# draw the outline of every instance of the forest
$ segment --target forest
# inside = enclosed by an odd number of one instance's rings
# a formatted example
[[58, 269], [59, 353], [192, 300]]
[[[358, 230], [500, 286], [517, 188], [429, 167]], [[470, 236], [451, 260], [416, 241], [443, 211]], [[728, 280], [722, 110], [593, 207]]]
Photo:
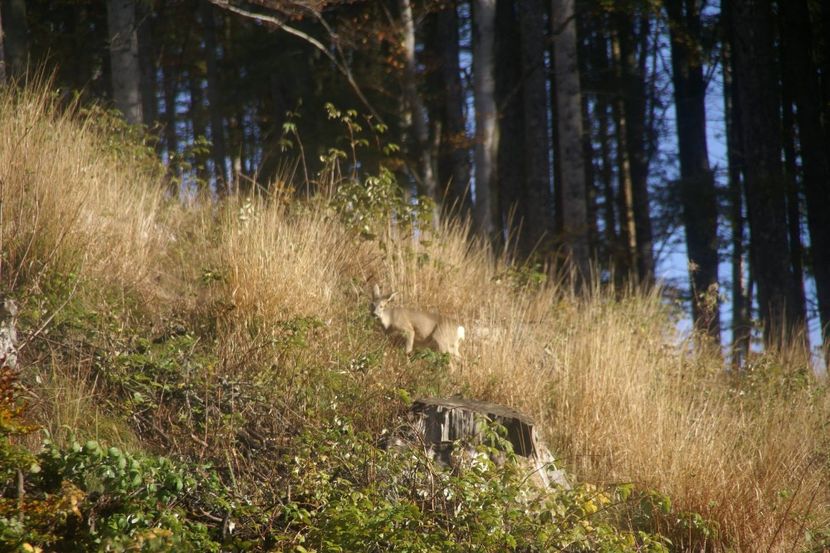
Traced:
[[[830, 209], [825, 121], [830, 98], [827, 8], [811, 2], [743, 2], [659, 1], [530, 3], [492, 2], [222, 2], [32, 2], [4, 0], [6, 79], [22, 79], [28, 67], [52, 75], [62, 94], [115, 105], [131, 124], [144, 124], [180, 186], [208, 187], [217, 195], [257, 184], [264, 187], [297, 170], [289, 161], [302, 155], [303, 173], [313, 175], [330, 148], [335, 121], [325, 116], [325, 104], [356, 112], [374, 141], [379, 127], [398, 149], [382, 158], [395, 171], [408, 194], [428, 197], [444, 215], [473, 218], [475, 233], [527, 261], [562, 268], [566, 259], [581, 275], [607, 279], [609, 274], [647, 284], [659, 277], [660, 262], [687, 277], [668, 282], [687, 305], [696, 331], [726, 343], [737, 368], [759, 327], [765, 343], [793, 333], [822, 346], [830, 319], [830, 235], [821, 215]], [[361, 167], [381, 160], [362, 154]]]
[[[811, 0], [27, 0], [0, 0], [0, 344], [8, 345], [0, 372], [0, 548], [22, 551], [826, 551], [830, 546], [830, 394], [826, 380], [830, 325], [830, 215], [830, 147], [830, 3]], [[391, 451], [380, 445], [405, 431], [407, 411], [416, 397], [462, 397], [510, 406], [530, 416], [573, 485], [537, 490], [520, 464], [495, 462], [492, 443], [448, 472], [419, 447]], [[396, 303], [454, 316], [467, 328], [458, 358], [424, 348], [408, 354], [368, 309], [373, 284], [398, 293]]]

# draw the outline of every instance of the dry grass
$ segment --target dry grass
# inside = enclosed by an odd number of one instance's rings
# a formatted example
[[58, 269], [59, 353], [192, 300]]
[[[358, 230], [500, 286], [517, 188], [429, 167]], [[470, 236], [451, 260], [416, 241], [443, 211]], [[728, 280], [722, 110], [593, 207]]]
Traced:
[[0, 99], [0, 197], [2, 204], [2, 248], [5, 254], [2, 278], [7, 287], [24, 280], [37, 279], [39, 274], [71, 272], [119, 285], [136, 286], [145, 283], [156, 263], [156, 255], [168, 237], [160, 230], [158, 222], [162, 198], [161, 173], [153, 174], [148, 165], [139, 165], [134, 157], [107, 152], [105, 135], [93, 127], [91, 119], [79, 126], [72, 110], [58, 111], [56, 97], [45, 92], [33, 94], [4, 93]]
[[[467, 229], [454, 223], [418, 237], [400, 236], [385, 243], [361, 240], [348, 232], [323, 202], [285, 204], [283, 197], [231, 198], [218, 207], [200, 201], [186, 209], [164, 200], [159, 173], [136, 167], [122, 156], [102, 152], [100, 133], [67, 115], [60, 115], [47, 95], [14, 97], [7, 94], [0, 101], [0, 167], [4, 287], [36, 285], [38, 275], [77, 272], [87, 281], [136, 294], [158, 315], [173, 317], [214, 317], [224, 324], [217, 349], [221, 357], [243, 358], [252, 342], [290, 318], [307, 316], [327, 322], [312, 349], [320, 366], [340, 371], [339, 360], [353, 358], [373, 346], [386, 348], [382, 366], [359, 378], [367, 399], [379, 388], [401, 385], [415, 366], [377, 332], [355, 331], [373, 282], [400, 292], [402, 303], [454, 314], [467, 323], [469, 340], [462, 346], [463, 360], [450, 376], [454, 387], [480, 399], [499, 401], [527, 411], [539, 421], [553, 447], [580, 478], [599, 483], [629, 482], [670, 495], [676, 512], [695, 511], [716, 523], [719, 535], [707, 545], [714, 550], [783, 551], [799, 546], [805, 523], [814, 528], [830, 522], [826, 430], [830, 414], [830, 397], [821, 384], [796, 375], [808, 362], [799, 352], [771, 353], [756, 359], [757, 371], [738, 379], [724, 375], [718, 357], [697, 353], [675, 333], [670, 310], [657, 292], [620, 294], [596, 287], [579, 298], [554, 284], [521, 287], [505, 263], [483, 247], [467, 242]], [[47, 409], [68, 424], [80, 424], [94, 390], [79, 377], [72, 393], [72, 373], [59, 372], [46, 398], [65, 413]], [[667, 518], [657, 523], [681, 540], [680, 528]], [[208, 271], [219, 276], [213, 285], [201, 280]], [[355, 412], [364, 406], [343, 404], [339, 409]], [[684, 547], [699, 549], [702, 542], [687, 542]]]

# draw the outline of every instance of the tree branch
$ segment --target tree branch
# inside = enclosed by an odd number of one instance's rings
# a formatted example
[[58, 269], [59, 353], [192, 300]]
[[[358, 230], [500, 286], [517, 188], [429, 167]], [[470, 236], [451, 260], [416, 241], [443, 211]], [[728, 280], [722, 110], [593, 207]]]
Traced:
[[[364, 106], [379, 123], [384, 124], [383, 120], [368, 100], [355, 80], [351, 71], [347, 64], [332, 53], [320, 40], [301, 30], [288, 24], [277, 16], [254, 12], [233, 4], [226, 0], [207, 0], [216, 6], [250, 19], [271, 25], [306, 42], [326, 56], [346, 79], [353, 91]], [[314, 13], [318, 21], [322, 22], [323, 27], [332, 39], [338, 52], [342, 55], [342, 51], [339, 47], [336, 35], [319, 14]]]

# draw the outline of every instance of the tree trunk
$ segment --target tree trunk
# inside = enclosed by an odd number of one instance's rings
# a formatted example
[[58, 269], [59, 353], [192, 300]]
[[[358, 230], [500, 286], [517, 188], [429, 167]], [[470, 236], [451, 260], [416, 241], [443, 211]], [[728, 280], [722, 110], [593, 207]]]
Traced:
[[554, 50], [554, 81], [552, 85], [557, 90], [556, 123], [558, 130], [558, 144], [557, 153], [560, 158], [561, 170], [562, 209], [564, 238], [568, 253], [579, 280], [588, 279], [590, 275], [589, 258], [587, 199], [582, 118], [582, 99], [577, 51], [577, 40], [574, 10], [574, 0], [552, 0], [552, 19]]
[[708, 158], [705, 101], [706, 85], [703, 73], [703, 56], [700, 50], [701, 30], [699, 0], [667, 0], [665, 4], [669, 19], [671, 42], [672, 66], [680, 168], [679, 190], [682, 204], [688, 258], [694, 327], [700, 336], [708, 336], [714, 346], [720, 343], [720, 329], [718, 299], [718, 262], [717, 203], [715, 185]]
[[[793, 273], [793, 293], [799, 311], [806, 313], [806, 299], [804, 285], [804, 250], [801, 237], [801, 214], [799, 194], [799, 181], [796, 145], [796, 132], [793, 109], [793, 102], [790, 88], [791, 76], [786, 75], [790, 70], [785, 67], [782, 82], [782, 133], [784, 160], [784, 169], [786, 181], [787, 224], [790, 249], [791, 266]], [[809, 337], [805, 335], [804, 339], [809, 343]]]
[[168, 158], [168, 163], [174, 159], [178, 152], [178, 135], [176, 127], [177, 121], [177, 103], [178, 87], [175, 73], [170, 60], [166, 60], [163, 70], [164, 114], [164, 134]]
[[2, 25], [3, 43], [6, 66], [6, 76], [11, 79], [20, 79], [24, 77], [27, 68], [29, 52], [28, 36], [29, 32], [26, 11], [26, 0], [0, 0], [0, 12], [3, 18]]
[[[634, 279], [639, 280], [636, 261], [637, 255], [637, 229], [634, 216], [633, 183], [632, 181], [628, 142], [628, 120], [625, 101], [621, 94], [617, 94], [613, 100], [613, 118], [615, 123], [616, 160], [618, 180], [617, 205], [620, 222], [620, 244], [618, 260], [618, 268], [624, 276]], [[624, 74], [619, 32], [612, 30], [611, 49], [615, 81], [619, 90], [623, 87]]]
[[498, 220], [514, 249], [521, 229], [520, 224], [525, 218], [525, 166], [523, 158], [524, 148], [524, 114], [522, 100], [522, 69], [516, 61], [520, 56], [521, 48], [515, 0], [498, 0], [496, 4], [496, 31], [495, 36], [496, 58], [496, 77], [495, 90], [498, 109], [498, 152], [496, 168], [498, 187]]
[[124, 114], [126, 120], [132, 124], [138, 124], [142, 122], [140, 86], [141, 88], [141, 75], [138, 56], [138, 47], [135, 4], [134, 0], [108, 0], [107, 4], [113, 98], [116, 108]]
[[[588, 64], [594, 69], [593, 81], [596, 92], [593, 112], [597, 127], [598, 157], [598, 179], [602, 200], [603, 240], [599, 241], [601, 259], [609, 261], [612, 268], [619, 265], [620, 241], [617, 231], [616, 201], [613, 182], [614, 170], [612, 155], [612, 138], [611, 123], [609, 115], [611, 91], [607, 83], [613, 83], [608, 56], [608, 41], [603, 31], [594, 30], [588, 44], [587, 52]], [[583, 74], [588, 75], [587, 71]]]
[[5, 86], [7, 82], [6, 65], [4, 47], [3, 45], [4, 41], [4, 35], [2, 21], [2, 5], [0, 5], [0, 87]]
[[[818, 64], [821, 70], [821, 85], [822, 103], [825, 126], [830, 120], [830, 0], [822, 0], [820, 3], [820, 32], [822, 47], [817, 50], [820, 60]], [[830, 144], [827, 144], [828, 155], [830, 155]], [[829, 128], [826, 132], [830, 132]]]
[[603, 213], [605, 242], [612, 260], [616, 259], [616, 255], [620, 239], [617, 233], [617, 219], [615, 211], [615, 196], [613, 186], [613, 164], [611, 152], [611, 134], [609, 130], [611, 125], [608, 115], [608, 105], [607, 100], [603, 97], [597, 99], [595, 110], [595, 117], [597, 118], [601, 168], [599, 177], [601, 182], [604, 202], [604, 209]]
[[827, 129], [822, 127], [821, 92], [817, 67], [813, 57], [808, 6], [806, 0], [787, 0], [779, 3], [782, 20], [784, 60], [797, 110], [798, 135], [804, 174], [804, 185], [807, 201], [807, 217], [810, 236], [812, 263], [814, 270], [823, 341], [827, 344], [830, 334], [830, 217], [830, 164], [828, 160]]
[[476, 195], [475, 215], [476, 227], [480, 235], [490, 240], [494, 240], [497, 230], [494, 218], [495, 208], [494, 196], [496, 192], [496, 158], [499, 146], [497, 130], [497, 115], [495, 97], [495, 67], [494, 30], [496, 10], [496, 0], [473, 0], [473, 78], [475, 113], [475, 149], [474, 147]]
[[[730, 42], [726, 41], [723, 47], [723, 69], [724, 80], [723, 91], [727, 146], [728, 184], [730, 203], [730, 221], [732, 233], [731, 277], [732, 287], [732, 324], [731, 363], [734, 370], [739, 370], [748, 353], [751, 333], [748, 292], [749, 286], [745, 285], [746, 279], [746, 270], [744, 262], [744, 219], [742, 185], [743, 159], [742, 154], [743, 148], [740, 130], [739, 106], [735, 102], [735, 90], [733, 64]], [[727, 29], [731, 28], [731, 11], [726, 0], [723, 10], [724, 24]]]
[[745, 173], [744, 185], [747, 202], [751, 241], [751, 269], [758, 286], [758, 300], [761, 318], [764, 324], [764, 337], [767, 344], [772, 344], [804, 329], [804, 315], [797, 310], [797, 300], [792, 296], [794, 290], [786, 223], [786, 188], [781, 161], [780, 108], [773, 42], [773, 23], [770, 3], [758, 0], [735, 0], [730, 3], [731, 10], [734, 65], [736, 81], [736, 99], [740, 107], [740, 123], [744, 147]]
[[[193, 144], [196, 145], [206, 136], [207, 128], [205, 118], [203, 80], [201, 74], [195, 66], [192, 66], [189, 71], [189, 98], [190, 108], [189, 112], [193, 135]], [[194, 154], [194, 166], [197, 182], [200, 187], [207, 188], [209, 184], [209, 176], [206, 165], [207, 159], [202, 147], [196, 147]]]
[[[584, 167], [585, 191], [587, 206], [587, 236], [589, 260], [594, 261], [598, 260], [599, 234], [598, 215], [599, 211], [598, 202], [598, 189], [596, 185], [594, 162], [595, 154], [591, 129], [590, 102], [586, 94], [582, 94], [581, 109], [581, 116], [583, 127], [582, 149], [584, 153]], [[582, 66], [579, 73], [583, 71]]]
[[247, 165], [248, 161], [246, 147], [245, 118], [245, 107], [241, 104], [237, 104], [228, 120], [228, 130], [231, 158], [231, 167], [232, 169], [231, 180], [233, 188], [236, 192], [249, 192], [251, 183], [247, 176]]
[[548, 128], [548, 99], [545, 64], [545, 12], [542, 0], [524, 0], [518, 10], [521, 39], [521, 65], [524, 78], [522, 90], [522, 99], [524, 115], [524, 160], [526, 171], [526, 215], [518, 241], [519, 251], [524, 257], [534, 252], [547, 256], [553, 236], [553, 200], [549, 157], [551, 152]]
[[[620, 60], [622, 64], [626, 141], [631, 184], [632, 213], [636, 230], [634, 237], [636, 268], [639, 282], [645, 284], [652, 283], [654, 276], [653, 238], [647, 182], [650, 155], [646, 143], [646, 133], [650, 131], [646, 122], [646, 71], [645, 64], [648, 54], [650, 27], [648, 15], [639, 13], [634, 21], [630, 14], [621, 14], [618, 21], [620, 32]], [[639, 45], [639, 51], [634, 47], [635, 43]]]
[[433, 222], [437, 224], [439, 218], [441, 198], [438, 197], [431, 150], [429, 146], [429, 127], [423, 102], [418, 90], [417, 81], [418, 77], [416, 57], [416, 47], [415, 24], [410, 0], [399, 0], [404, 58], [404, 82], [403, 86], [414, 147], [414, 155], [418, 164], [416, 180], [421, 194], [432, 199], [437, 207], [433, 213]]
[[226, 149], [224, 122], [222, 114], [222, 100], [219, 85], [219, 74], [217, 66], [217, 47], [216, 24], [213, 6], [208, 1], [201, 1], [200, 6], [200, 12], [204, 27], [204, 34], [208, 105], [210, 120], [211, 152], [217, 192], [221, 197], [227, 192]]
[[455, 5], [451, 4], [434, 15], [434, 32], [432, 36], [436, 60], [438, 67], [435, 76], [441, 80], [433, 89], [439, 93], [438, 111], [441, 122], [437, 166], [438, 178], [444, 201], [450, 209], [463, 217], [470, 214], [471, 208], [469, 139], [467, 135], [464, 113], [464, 93], [459, 62], [459, 45], [458, 16]]
[[139, 62], [141, 74], [141, 92], [143, 124], [151, 129], [158, 118], [157, 97], [156, 61], [153, 48], [155, 43], [153, 13], [150, 5], [144, 2], [140, 2], [136, 5], [138, 21], [137, 34]]
[[564, 239], [564, 217], [563, 208], [564, 202], [563, 198], [562, 157], [560, 150], [560, 142], [559, 107], [557, 77], [555, 66], [556, 54], [556, 44], [553, 36], [556, 31], [553, 21], [553, 2], [549, 2], [550, 10], [549, 16], [551, 31], [551, 35], [548, 40], [549, 44], [548, 53], [550, 64], [548, 72], [549, 80], [549, 94], [551, 129], [552, 165], [551, 164], [553, 195], [553, 229], [554, 233], [552, 247], [558, 250]]

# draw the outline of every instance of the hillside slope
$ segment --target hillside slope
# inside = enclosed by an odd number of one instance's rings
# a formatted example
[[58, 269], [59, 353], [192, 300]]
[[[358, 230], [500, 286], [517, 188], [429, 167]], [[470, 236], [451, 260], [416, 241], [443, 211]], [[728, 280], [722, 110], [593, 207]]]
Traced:
[[[21, 304], [19, 331], [22, 337], [20, 386], [8, 385], [18, 400], [26, 400], [28, 418], [49, 432], [45, 452], [38, 456], [42, 437], [21, 426], [6, 425], [1, 469], [6, 478], [0, 521], [2, 543], [65, 543], [67, 528], [94, 526], [82, 548], [115, 542], [164, 549], [181, 540], [193, 549], [248, 546], [298, 550], [387, 550], [410, 542], [415, 550], [466, 550], [545, 549], [543, 544], [613, 550], [663, 547], [659, 533], [671, 540], [673, 550], [820, 550], [830, 542], [829, 396], [824, 384], [809, 377], [809, 355], [796, 349], [754, 356], [745, 375], [725, 376], [717, 354], [697, 351], [674, 330], [674, 309], [656, 291], [614, 290], [599, 285], [579, 296], [532, 269], [514, 266], [467, 238], [467, 229], [453, 220], [436, 229], [417, 223], [420, 214], [399, 192], [389, 173], [352, 183], [333, 163], [315, 184], [330, 183], [325, 193], [300, 198], [287, 182], [272, 183], [268, 193], [231, 196], [218, 203], [196, 193], [184, 201], [167, 191], [169, 176], [141, 140], [114, 138], [119, 134], [138, 135], [100, 111], [59, 110], [51, 94], [41, 91], [0, 97], [0, 200], [2, 204], [2, 289]], [[551, 497], [523, 500], [522, 475], [506, 476], [493, 466], [458, 477], [438, 476], [441, 493], [425, 501], [423, 460], [381, 458], [373, 440], [399, 423], [411, 397], [454, 394], [506, 404], [534, 417], [556, 454], [585, 486]], [[401, 303], [455, 315], [470, 329], [458, 364], [425, 350], [408, 357], [369, 315], [372, 284], [399, 291]], [[107, 515], [139, 497], [142, 519]], [[18, 475], [28, 483], [30, 506], [19, 499]], [[93, 514], [112, 525], [110, 533], [95, 527]], [[12, 524], [21, 508], [29, 518]], [[55, 521], [36, 509], [61, 514]]]

